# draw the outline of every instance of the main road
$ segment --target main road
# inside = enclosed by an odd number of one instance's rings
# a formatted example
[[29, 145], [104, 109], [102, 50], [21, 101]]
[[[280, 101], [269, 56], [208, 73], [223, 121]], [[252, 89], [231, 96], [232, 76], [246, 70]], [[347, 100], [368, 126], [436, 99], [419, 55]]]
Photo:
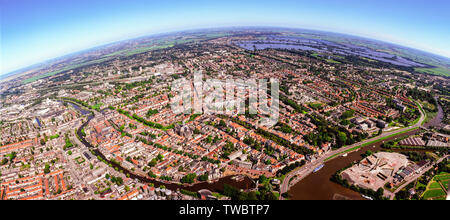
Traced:
[[[312, 174], [315, 169], [326, 162], [335, 158], [342, 154], [352, 152], [359, 149], [357, 147], [372, 143], [374, 144], [384, 140], [390, 137], [394, 137], [409, 131], [420, 128], [425, 119], [425, 114], [420, 109], [422, 109], [420, 105], [419, 110], [421, 114], [421, 116], [418, 122], [412, 126], [395, 131], [384, 133], [382, 135], [348, 146], [329, 152], [323, 155], [318, 159], [307, 164], [287, 174], [282, 183], [280, 189], [280, 196], [284, 193], [289, 191], [290, 187], [294, 185], [309, 175]], [[296, 179], [292, 179], [293, 177], [297, 177]]]

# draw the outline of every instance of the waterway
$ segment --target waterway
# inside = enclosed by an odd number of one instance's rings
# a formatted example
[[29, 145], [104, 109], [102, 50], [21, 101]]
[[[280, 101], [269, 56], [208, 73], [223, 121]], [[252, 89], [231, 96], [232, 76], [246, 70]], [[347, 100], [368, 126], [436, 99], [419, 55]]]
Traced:
[[37, 122], [39, 127], [43, 127], [41, 125], [40, 119], [39, 121], [39, 118], [36, 117], [35, 120], [36, 118], [36, 122]]
[[[350, 153], [345, 157], [340, 157], [325, 163], [325, 166], [319, 171], [308, 176], [292, 187], [289, 191], [289, 198], [293, 200], [325, 200], [340, 199], [361, 200], [365, 200], [360, 194], [333, 182], [329, 180], [333, 175], [341, 169], [348, 166], [353, 162], [358, 162], [363, 159], [362, 154], [369, 150], [374, 152], [382, 150], [381, 146], [383, 142], [380, 142], [375, 144], [365, 147], [356, 152]], [[437, 126], [441, 124], [443, 117], [443, 111], [441, 106], [438, 106], [439, 110], [438, 115], [428, 123], [424, 127]], [[416, 134], [419, 131], [413, 131], [400, 135], [384, 141], [385, 142]], [[393, 151], [398, 152], [415, 151], [413, 150], [405, 150], [399, 149]], [[415, 150], [418, 151], [427, 151], [425, 150]]]
[[[310, 175], [292, 187], [289, 192], [289, 198], [295, 200], [330, 200], [338, 198], [340, 199], [361, 200], [365, 199], [358, 193], [333, 182], [329, 180], [333, 175], [341, 169], [349, 165], [353, 162], [357, 162], [363, 159], [362, 154], [369, 150], [375, 152], [383, 150], [381, 149], [382, 142], [362, 148], [358, 151], [348, 154], [346, 158], [341, 156], [324, 164], [326, 165], [318, 172]], [[415, 134], [417, 131], [413, 131], [384, 141], [386, 142]], [[401, 152], [412, 151], [410, 150], [406, 150], [398, 149], [392, 151]]]
[[71, 102], [66, 102], [78, 111], [83, 115], [85, 116], [91, 114], [91, 112], [82, 108], [76, 104], [75, 104]]
[[[250, 178], [246, 176], [229, 176], [225, 177], [209, 182], [203, 182], [189, 185], [185, 184], [185, 185], [175, 183], [167, 182], [151, 178], [147, 176], [137, 174], [130, 171], [117, 164], [111, 162], [98, 150], [87, 141], [82, 134], [82, 129], [85, 128], [94, 117], [93, 115], [89, 115], [87, 123], [86, 121], [77, 131], [77, 135], [80, 137], [80, 141], [87, 147], [92, 150], [93, 153], [109, 163], [115, 168], [134, 179], [137, 179], [144, 183], [152, 183], [156, 187], [163, 185], [168, 189], [175, 191], [178, 189], [183, 189], [195, 192], [199, 191], [203, 189], [207, 189], [213, 192], [222, 192], [225, 184], [230, 185], [236, 188], [246, 190], [252, 189], [256, 187], [256, 183]], [[88, 112], [75, 104], [71, 103], [77, 110], [82, 110]]]
[[442, 124], [442, 121], [444, 117], [444, 113], [441, 105], [438, 104], [438, 112], [437, 116], [427, 123], [425, 125], [426, 128], [430, 128], [432, 127], [439, 128], [444, 126], [446, 126]]

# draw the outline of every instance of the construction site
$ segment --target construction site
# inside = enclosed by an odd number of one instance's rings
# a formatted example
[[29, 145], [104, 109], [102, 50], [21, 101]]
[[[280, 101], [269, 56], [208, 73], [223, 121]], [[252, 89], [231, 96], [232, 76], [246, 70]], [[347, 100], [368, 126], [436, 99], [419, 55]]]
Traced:
[[397, 153], [379, 152], [364, 159], [357, 164], [346, 170], [341, 173], [342, 178], [348, 181], [351, 185], [356, 185], [363, 188], [370, 189], [375, 191], [383, 187], [387, 183], [393, 181], [395, 175], [410, 164], [410, 162], [405, 155], [399, 154]]

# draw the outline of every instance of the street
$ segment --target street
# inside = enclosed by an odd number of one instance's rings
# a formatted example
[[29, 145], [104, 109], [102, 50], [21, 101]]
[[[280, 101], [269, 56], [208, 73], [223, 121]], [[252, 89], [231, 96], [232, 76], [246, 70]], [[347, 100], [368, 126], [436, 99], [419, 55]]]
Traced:
[[[344, 147], [334, 151], [331, 151], [321, 156], [321, 158], [311, 162], [295, 170], [288, 174], [285, 179], [284, 179], [280, 188], [280, 195], [289, 191], [290, 187], [294, 185], [309, 175], [313, 173], [314, 169], [325, 163], [328, 159], [331, 160], [337, 157], [345, 152], [349, 153], [351, 152], [346, 152], [353, 148], [379, 140], [379, 141], [393, 135], [397, 134], [401, 134], [408, 131], [412, 129], [419, 128], [421, 127], [422, 123], [425, 119], [425, 114], [420, 110], [421, 116], [420, 120], [416, 124], [406, 128], [401, 129], [396, 131], [385, 133], [381, 135], [350, 146]], [[294, 181], [290, 182], [294, 176], [298, 176]], [[329, 159], [331, 157], [336, 155], [336, 157]]]

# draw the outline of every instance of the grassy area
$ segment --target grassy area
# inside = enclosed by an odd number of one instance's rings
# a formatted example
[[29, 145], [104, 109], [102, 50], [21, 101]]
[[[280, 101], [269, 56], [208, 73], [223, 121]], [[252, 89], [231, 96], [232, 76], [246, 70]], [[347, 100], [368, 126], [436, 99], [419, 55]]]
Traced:
[[146, 44], [146, 46], [130, 49], [126, 49], [109, 54], [104, 56], [104, 57], [123, 56], [130, 56], [155, 50], [164, 49], [172, 47], [179, 44], [183, 44], [188, 43], [194, 41], [194, 39], [188, 39], [186, 40], [171, 40], [165, 41], [167, 40], [161, 41], [157, 41], [153, 43], [149, 44]]
[[448, 173], [442, 173], [440, 174], [435, 176], [430, 182], [426, 188], [427, 190], [422, 194], [422, 198], [426, 200], [441, 200], [446, 198], [447, 194], [448, 186], [448, 182], [450, 178], [450, 174]]
[[437, 117], [438, 112], [430, 112], [426, 111], [426, 118], [423, 123], [423, 125], [426, 124], [432, 120], [436, 117]]
[[[419, 110], [423, 112], [424, 113], [426, 117], [422, 124], [423, 125], [429, 122], [437, 116], [438, 112], [432, 112], [435, 111], [437, 107], [434, 105], [433, 105], [426, 101], [420, 101], [420, 106], [417, 101], [416, 103], [419, 108]], [[422, 106], [425, 108], [424, 110], [422, 107]], [[429, 111], [428, 110], [428, 109], [432, 111], [431, 112]]]
[[[322, 55], [318, 53], [312, 53], [311, 56], [317, 59], [319, 59], [327, 62], [333, 64], [340, 64], [342, 63], [333, 59], [326, 59], [321, 57]], [[335, 56], [342, 59], [344, 58], [341, 56]]]
[[60, 71], [56, 71], [40, 75], [32, 77], [32, 78], [27, 79], [21, 82], [24, 84], [26, 84], [34, 82], [40, 79], [41, 79], [55, 75], [64, 71], [66, 70], [58, 70]]
[[359, 57], [362, 59], [366, 60], [370, 62], [378, 62], [375, 60], [364, 57]]
[[315, 53], [311, 54], [312, 57], [319, 58], [319, 54], [318, 53]]
[[430, 184], [429, 188], [432, 189], [441, 189], [441, 187], [439, 183], [437, 182], [432, 181]]
[[375, 140], [359, 146], [354, 147], [345, 151], [341, 153], [338, 153], [326, 159], [325, 162], [326, 162], [335, 158], [340, 155], [354, 151], [367, 146], [377, 143], [384, 140], [389, 139], [398, 135], [404, 134], [418, 129], [419, 128], [413, 128], [405, 131], [390, 135], [386, 137]]
[[[427, 112], [423, 109], [421, 104], [420, 104], [416, 101], [414, 101], [414, 102], [422, 113], [427, 117]], [[417, 123], [420, 119], [419, 117], [418, 119], [416, 119], [413, 125]], [[423, 126], [426, 122], [426, 120], [427, 118], [422, 122], [421, 126]]]
[[446, 76], [450, 76], [450, 69], [442, 67], [437, 67], [439, 68], [415, 68], [416, 71], [422, 73], [430, 74], [435, 75]]
[[427, 101], [420, 101], [420, 104], [425, 108], [427, 108], [433, 111], [437, 110], [436, 109], [436, 106], [432, 104]]
[[432, 190], [428, 190], [424, 193], [423, 198], [428, 200], [429, 199], [433, 199], [433, 198], [446, 196], [446, 193], [441, 189], [434, 189]]
[[57, 74], [74, 69], [85, 66], [89, 65], [96, 64], [104, 62], [108, 60], [108, 58], [101, 58], [103, 59], [99, 59], [81, 63], [75, 64], [70, 65], [60, 70], [55, 71], [39, 75], [22, 81], [23, 84], [26, 84], [34, 82], [41, 79], [56, 75]]
[[323, 105], [322, 103], [310, 103], [308, 104], [309, 106], [310, 107], [317, 110], [321, 109]]
[[59, 134], [55, 134], [55, 135], [48, 137], [52, 140], [60, 137], [60, 135]]
[[169, 48], [174, 46], [174, 44], [170, 44], [166, 45], [159, 45], [147, 47], [139, 48], [125, 52], [125, 56], [130, 56], [138, 54], [143, 53], [154, 50], [163, 49]]
[[98, 104], [91, 106], [91, 108], [97, 111], [100, 111], [100, 108], [105, 104], [101, 103], [98, 103]]
[[326, 62], [334, 64], [341, 64], [341, 62], [333, 60], [334, 59], [326, 59]]

